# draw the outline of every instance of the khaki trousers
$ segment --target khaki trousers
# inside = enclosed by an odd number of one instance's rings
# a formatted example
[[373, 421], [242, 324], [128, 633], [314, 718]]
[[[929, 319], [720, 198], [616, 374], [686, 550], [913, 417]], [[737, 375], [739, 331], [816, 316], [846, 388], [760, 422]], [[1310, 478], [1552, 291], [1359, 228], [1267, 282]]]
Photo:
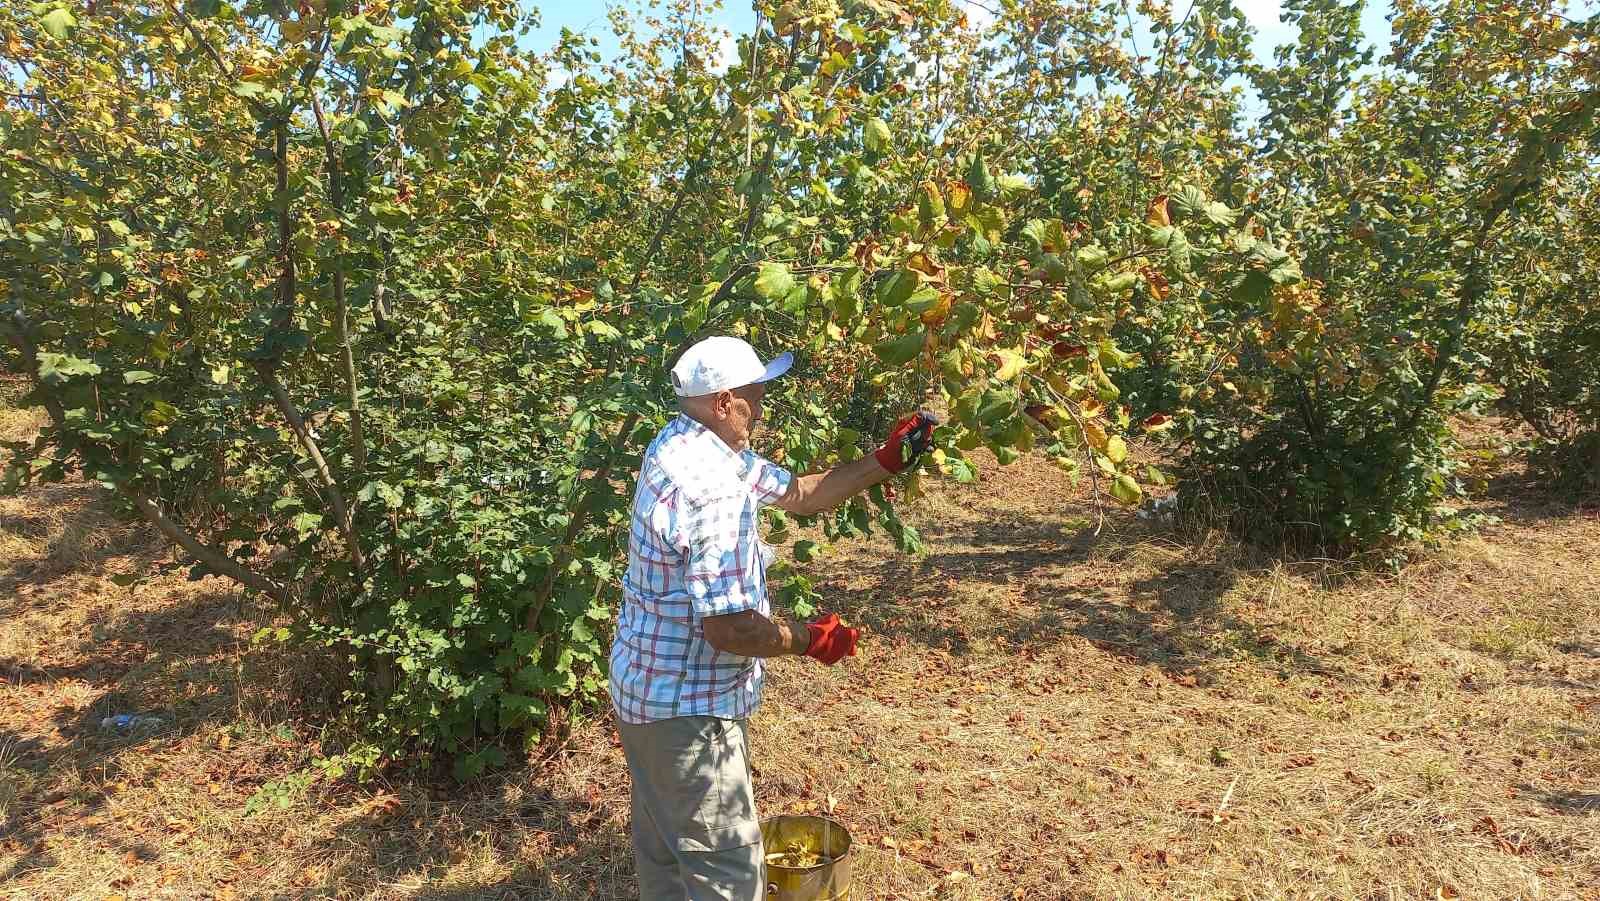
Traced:
[[632, 779], [631, 801], [632, 833], [642, 901], [758, 901], [765, 896], [764, 856], [748, 761], [745, 721], [707, 717], [679, 717], [641, 725], [617, 724]]

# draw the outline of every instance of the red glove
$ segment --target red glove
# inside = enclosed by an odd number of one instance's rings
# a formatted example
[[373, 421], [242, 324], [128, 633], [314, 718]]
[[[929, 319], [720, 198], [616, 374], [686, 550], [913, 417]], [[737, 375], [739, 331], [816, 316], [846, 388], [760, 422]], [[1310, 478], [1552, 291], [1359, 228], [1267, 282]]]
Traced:
[[816, 621], [805, 625], [810, 633], [810, 643], [804, 654], [832, 666], [845, 656], [854, 656], [859, 633], [859, 629], [843, 626], [837, 614], [829, 613]]
[[892, 474], [897, 474], [911, 467], [920, 455], [928, 450], [932, 444], [931, 432], [940, 422], [934, 414], [924, 409], [899, 420], [886, 441], [875, 453], [876, 459], [883, 468]]

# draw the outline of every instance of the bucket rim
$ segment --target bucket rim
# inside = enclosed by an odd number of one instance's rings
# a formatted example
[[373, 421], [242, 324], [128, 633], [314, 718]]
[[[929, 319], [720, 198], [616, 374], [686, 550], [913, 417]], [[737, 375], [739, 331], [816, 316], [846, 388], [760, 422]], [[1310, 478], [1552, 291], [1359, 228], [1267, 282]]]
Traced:
[[854, 837], [848, 828], [832, 817], [809, 814], [780, 814], [761, 819], [759, 825], [763, 827], [783, 821], [816, 821], [828, 824], [829, 828], [838, 830], [846, 836], [844, 852], [836, 856], [830, 856], [815, 864], [805, 867], [798, 867], [779, 864], [767, 863], [763, 856], [763, 863], [768, 867], [795, 873], [804, 873], [836, 866], [850, 855], [854, 845]]

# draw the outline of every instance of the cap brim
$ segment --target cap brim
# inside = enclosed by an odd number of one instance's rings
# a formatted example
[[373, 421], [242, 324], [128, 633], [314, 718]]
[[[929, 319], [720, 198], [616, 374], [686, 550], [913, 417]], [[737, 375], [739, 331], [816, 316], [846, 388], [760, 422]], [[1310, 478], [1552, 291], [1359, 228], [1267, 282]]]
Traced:
[[761, 377], [756, 379], [756, 383], [764, 383], [782, 376], [790, 370], [794, 361], [793, 352], [784, 352], [769, 363]]

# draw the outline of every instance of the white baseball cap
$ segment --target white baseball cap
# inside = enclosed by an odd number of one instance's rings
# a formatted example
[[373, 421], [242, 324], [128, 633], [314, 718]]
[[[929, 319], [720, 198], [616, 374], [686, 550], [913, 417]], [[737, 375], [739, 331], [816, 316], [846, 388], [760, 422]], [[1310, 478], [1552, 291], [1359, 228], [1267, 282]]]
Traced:
[[675, 393], [680, 397], [697, 397], [768, 381], [785, 374], [792, 366], [793, 354], [787, 351], [764, 365], [752, 346], [740, 338], [729, 336], [713, 336], [698, 342], [685, 351], [670, 372]]

